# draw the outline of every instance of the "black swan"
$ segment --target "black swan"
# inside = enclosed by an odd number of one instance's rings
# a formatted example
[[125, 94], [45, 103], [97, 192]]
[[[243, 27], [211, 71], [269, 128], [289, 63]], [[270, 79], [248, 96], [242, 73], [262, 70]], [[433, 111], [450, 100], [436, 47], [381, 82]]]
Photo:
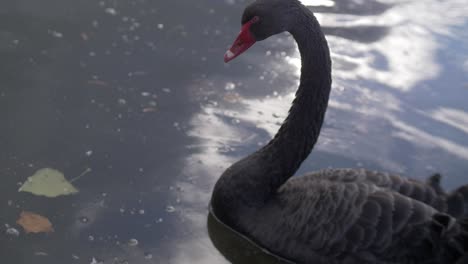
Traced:
[[241, 32], [230, 49], [226, 53], [224, 58], [226, 63], [245, 51], [256, 42], [284, 31], [290, 32], [298, 44], [302, 62], [300, 84], [288, 116], [274, 138], [265, 146], [234, 164], [225, 171], [215, 185], [211, 199], [210, 212], [224, 224], [269, 252], [297, 263], [438, 263], [442, 264], [468, 263], [468, 184], [446, 194], [439, 185], [440, 175], [433, 175], [426, 183], [394, 175], [360, 169], [327, 169], [299, 177], [291, 177], [311, 151], [318, 138], [327, 106], [331, 85], [331, 62], [327, 42], [314, 15], [297, 0], [257, 0], [246, 8], [243, 14]]

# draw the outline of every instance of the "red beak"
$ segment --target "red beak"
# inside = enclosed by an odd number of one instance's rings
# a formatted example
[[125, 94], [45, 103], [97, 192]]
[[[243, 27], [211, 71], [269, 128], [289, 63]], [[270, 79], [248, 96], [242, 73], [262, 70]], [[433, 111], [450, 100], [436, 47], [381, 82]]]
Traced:
[[254, 17], [249, 21], [242, 26], [241, 31], [231, 47], [225, 54], [224, 57], [224, 62], [226, 63], [232, 60], [241, 54], [253, 45], [256, 41], [254, 37], [250, 31], [250, 28], [252, 24], [258, 21], [258, 17]]

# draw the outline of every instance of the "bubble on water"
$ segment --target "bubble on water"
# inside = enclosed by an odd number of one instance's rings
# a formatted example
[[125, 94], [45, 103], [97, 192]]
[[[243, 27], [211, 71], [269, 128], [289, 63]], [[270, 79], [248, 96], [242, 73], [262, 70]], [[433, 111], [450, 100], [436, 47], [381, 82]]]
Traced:
[[88, 218], [84, 216], [82, 217], [80, 217], [79, 220], [81, 223], [88, 223], [89, 222], [89, 218]]
[[85, 152], [85, 155], [89, 157], [90, 156], [94, 153], [93, 152], [92, 150], [89, 150]]
[[137, 239], [133, 238], [129, 240], [127, 244], [130, 246], [137, 246], [139, 243]]
[[175, 212], [175, 210], [176, 210], [174, 206], [169, 205], [167, 206], [166, 207], [166, 212], [171, 213]]
[[119, 97], [118, 102], [120, 105], [125, 105], [127, 102], [125, 99], [121, 98], [120, 99]]
[[260, 80], [264, 80], [266, 78], [262, 75], [260, 76], [259, 77]]
[[91, 264], [103, 264], [103, 261], [95, 258], [96, 257], [92, 257], [92, 259], [90, 263]]
[[88, 241], [94, 241], [95, 240], [94, 236], [90, 235], [88, 237]]
[[151, 253], [147, 252], [144, 253], [144, 258], [147, 259], [152, 259], [153, 257], [153, 255]]
[[108, 14], [113, 15], [117, 15], [117, 13], [116, 9], [112, 8], [106, 8], [104, 11]]
[[166, 93], [170, 93], [172, 91], [168, 88], [163, 88], [162, 91]]
[[164, 24], [160, 23], [161, 24], [157, 24], [157, 28], [159, 29], [163, 29], [164, 28]]
[[125, 209], [124, 208], [120, 208], [119, 211], [120, 213], [124, 213], [125, 211]]
[[142, 215], [145, 214], [145, 210], [143, 209], [141, 209], [137, 212]]
[[54, 37], [58, 38], [62, 38], [63, 36], [64, 35], [60, 32], [53, 30], [48, 30], [48, 33]]
[[234, 90], [236, 86], [233, 82], [227, 82], [225, 85], [225, 90], [230, 91], [230, 90]]
[[148, 92], [141, 92], [141, 95], [145, 97], [150, 96], [150, 93]]
[[163, 218], [159, 218], [154, 221], [157, 223], [162, 223], [163, 222]]
[[265, 56], [269, 56], [273, 53], [269, 50], [268, 51], [267, 50], [265, 54], [267, 55]]
[[231, 122], [233, 124], [239, 124], [240, 122], [240, 120], [236, 118], [234, 119], [232, 119]]
[[5, 232], [6, 232], [7, 235], [18, 237], [20, 234], [20, 233], [17, 229], [12, 227], [8, 227]]

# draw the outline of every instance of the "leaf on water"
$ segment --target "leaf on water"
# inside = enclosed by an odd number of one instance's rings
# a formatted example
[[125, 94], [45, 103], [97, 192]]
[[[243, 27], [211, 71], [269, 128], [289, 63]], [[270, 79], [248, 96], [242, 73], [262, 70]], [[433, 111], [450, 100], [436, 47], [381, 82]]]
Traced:
[[24, 228], [25, 232], [28, 233], [39, 233], [43, 232], [47, 233], [55, 231], [53, 230], [52, 224], [46, 217], [30, 212], [26, 211], [22, 211], [24, 212], [21, 212], [20, 216], [16, 223]]
[[59, 171], [49, 168], [44, 168], [35, 172], [32, 176], [28, 177], [27, 181], [20, 187], [19, 192], [29, 192], [36, 195], [40, 195], [48, 197], [56, 197], [62, 195], [66, 195], [78, 193], [78, 190], [69, 182], [65, 178], [63, 174]]

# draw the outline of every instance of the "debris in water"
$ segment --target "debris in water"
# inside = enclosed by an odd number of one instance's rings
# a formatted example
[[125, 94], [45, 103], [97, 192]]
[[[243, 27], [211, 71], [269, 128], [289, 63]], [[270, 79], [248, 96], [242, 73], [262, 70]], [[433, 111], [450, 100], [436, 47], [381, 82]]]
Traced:
[[90, 168], [86, 168], [81, 174], [74, 178], [70, 180], [70, 184], [71, 183], [79, 179], [88, 173], [92, 171], [92, 169]]
[[78, 190], [69, 182], [65, 178], [62, 172], [54, 169], [48, 168], [44, 168], [35, 172], [32, 176], [28, 177], [27, 181], [19, 188], [18, 192], [29, 192], [36, 195], [40, 195], [48, 197], [56, 197], [62, 195], [66, 195], [78, 193]]
[[83, 31], [80, 35], [83, 40], [86, 41], [89, 39], [88, 35], [84, 32]]
[[224, 100], [225, 101], [230, 103], [234, 103], [239, 102], [242, 100], [239, 94], [238, 93], [234, 93], [230, 92], [230, 93], [225, 94], [223, 98]]
[[152, 112], [156, 112], [157, 110], [156, 108], [152, 107], [146, 107], [142, 109], [142, 112], [145, 113]]
[[17, 221], [16, 223], [24, 228], [25, 232], [28, 233], [39, 233], [43, 232], [46, 233], [53, 232], [54, 230], [52, 226], [52, 224], [46, 217], [30, 212], [25, 211], [21, 212], [20, 217]]

